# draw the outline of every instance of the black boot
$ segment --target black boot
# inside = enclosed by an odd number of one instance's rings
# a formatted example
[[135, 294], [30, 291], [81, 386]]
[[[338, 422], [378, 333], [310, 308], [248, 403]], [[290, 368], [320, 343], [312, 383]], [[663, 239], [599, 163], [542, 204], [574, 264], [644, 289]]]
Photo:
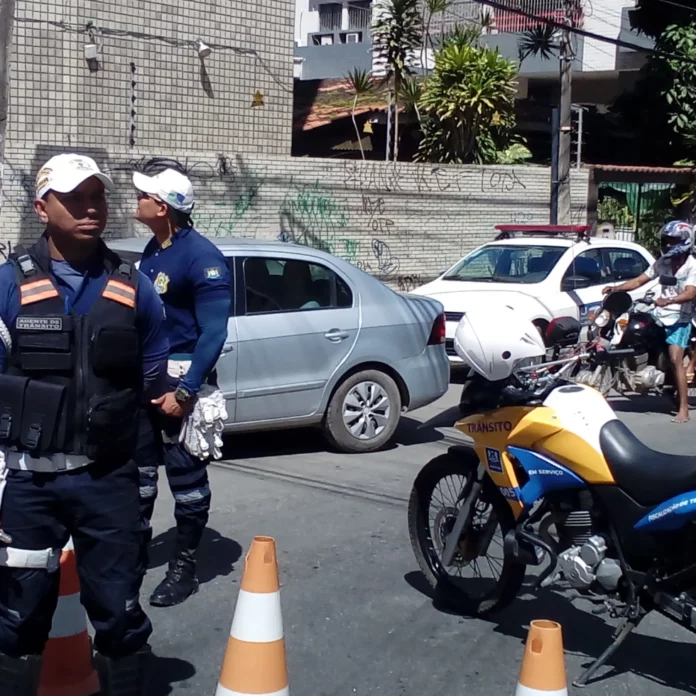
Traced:
[[196, 575], [196, 564], [193, 552], [189, 551], [178, 550], [174, 558], [170, 561], [168, 570], [164, 579], [153, 592], [150, 598], [150, 605], [158, 607], [170, 607], [181, 603], [199, 590], [199, 584]]
[[0, 695], [5, 696], [37, 696], [42, 660], [41, 656], [26, 656], [19, 658], [12, 658], [0, 653]]
[[165, 577], [150, 597], [150, 605], [160, 607], [167, 607], [179, 604], [198, 591], [199, 585], [196, 575], [196, 565], [195, 554], [200, 542], [207, 517], [203, 519], [182, 519], [177, 522], [177, 534], [174, 554]]
[[132, 655], [118, 658], [110, 658], [97, 653], [95, 657], [96, 666], [99, 676], [101, 688], [100, 696], [148, 696], [148, 667], [151, 654], [151, 649], [149, 645], [145, 646]]

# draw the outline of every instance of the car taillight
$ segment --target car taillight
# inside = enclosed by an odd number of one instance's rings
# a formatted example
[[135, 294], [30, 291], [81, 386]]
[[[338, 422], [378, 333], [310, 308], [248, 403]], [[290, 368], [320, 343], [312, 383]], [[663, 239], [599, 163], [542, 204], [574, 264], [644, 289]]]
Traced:
[[441, 313], [436, 319], [433, 325], [430, 336], [428, 341], [428, 345], [437, 345], [445, 343], [446, 333], [446, 321], [445, 314]]

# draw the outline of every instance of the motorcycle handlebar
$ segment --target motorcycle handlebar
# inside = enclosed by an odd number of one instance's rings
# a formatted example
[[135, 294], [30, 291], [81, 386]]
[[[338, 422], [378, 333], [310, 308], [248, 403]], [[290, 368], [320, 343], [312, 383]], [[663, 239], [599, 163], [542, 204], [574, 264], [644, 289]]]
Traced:
[[623, 358], [633, 356], [636, 351], [632, 348], [625, 349], [620, 349], [601, 351], [596, 351], [593, 357], [594, 357], [597, 362], [604, 363], [610, 362], [616, 358]]

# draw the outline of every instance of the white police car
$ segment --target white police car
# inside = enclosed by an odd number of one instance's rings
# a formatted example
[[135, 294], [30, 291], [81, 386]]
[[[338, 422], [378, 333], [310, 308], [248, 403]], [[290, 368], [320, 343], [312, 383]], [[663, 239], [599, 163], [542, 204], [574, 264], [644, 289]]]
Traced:
[[[550, 320], [569, 315], [584, 323], [589, 322], [602, 302], [602, 289], [607, 285], [619, 284], [644, 272], [655, 260], [649, 252], [638, 244], [611, 238], [590, 236], [591, 226], [513, 225], [496, 226], [499, 233], [495, 240], [475, 249], [435, 280], [416, 289], [412, 293], [434, 298], [444, 305], [446, 316], [446, 348], [452, 367], [463, 364], [453, 348], [453, 334], [467, 308], [496, 303], [506, 304], [525, 314], [544, 332]], [[631, 293], [635, 298], [643, 297], [650, 285]]]

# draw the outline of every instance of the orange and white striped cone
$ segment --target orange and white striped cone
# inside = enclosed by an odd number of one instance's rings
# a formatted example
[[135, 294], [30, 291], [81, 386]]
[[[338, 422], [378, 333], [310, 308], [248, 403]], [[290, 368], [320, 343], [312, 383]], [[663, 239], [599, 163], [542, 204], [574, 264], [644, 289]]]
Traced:
[[288, 696], [289, 692], [280, 596], [280, 588], [275, 541], [269, 537], [255, 537], [248, 553], [231, 629], [216, 696]]
[[43, 653], [43, 661], [38, 696], [91, 696], [98, 693], [100, 688], [97, 672], [93, 669], [91, 640], [88, 634], [86, 613], [80, 602], [80, 590], [74, 548], [71, 539], [63, 550], [60, 561], [60, 583], [58, 604], [54, 614], [51, 632]]
[[540, 620], [531, 622], [515, 696], [568, 696], [562, 633], [561, 625], [551, 621]]

